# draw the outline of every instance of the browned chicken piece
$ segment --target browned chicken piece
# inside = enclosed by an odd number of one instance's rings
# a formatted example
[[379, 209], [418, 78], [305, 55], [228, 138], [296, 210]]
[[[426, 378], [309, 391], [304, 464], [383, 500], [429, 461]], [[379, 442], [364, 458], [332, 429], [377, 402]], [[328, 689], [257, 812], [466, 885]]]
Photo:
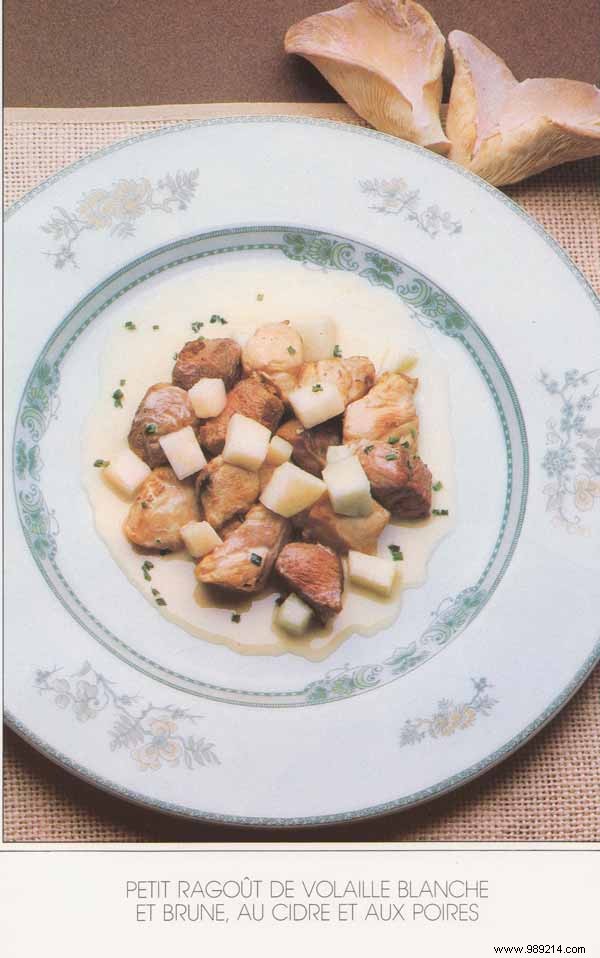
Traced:
[[254, 372], [260, 372], [277, 386], [284, 401], [291, 390], [296, 389], [298, 377], [303, 361], [303, 346], [301, 337], [288, 321], [266, 324], [259, 327], [243, 348], [242, 360], [244, 373], [248, 375]]
[[276, 391], [276, 387], [263, 378], [260, 374], [253, 374], [247, 379], [242, 380], [228, 393], [226, 407], [218, 416], [205, 422], [198, 431], [199, 440], [203, 448], [211, 455], [218, 455], [223, 451], [229, 420], [234, 413], [240, 413], [263, 424], [272, 432], [276, 430], [284, 410], [284, 406]]
[[356, 453], [371, 484], [372, 496], [396, 517], [403, 518], [421, 518], [429, 515], [431, 507], [432, 493], [432, 477], [429, 468], [419, 457], [413, 455], [399, 443], [392, 445], [382, 442], [362, 444]]
[[326, 463], [327, 450], [329, 446], [341, 444], [341, 421], [338, 417], [306, 430], [298, 419], [292, 419], [283, 424], [276, 434], [293, 445], [292, 460], [297, 466], [314, 475], [320, 477]]
[[243, 517], [236, 515], [236, 516], [223, 525], [219, 532], [220, 537], [224, 540], [234, 532], [242, 525], [243, 521]]
[[397, 436], [408, 441], [412, 447], [416, 449], [418, 433], [418, 419], [414, 401], [414, 394], [418, 385], [418, 380], [401, 373], [385, 373], [365, 397], [349, 405], [344, 414], [343, 437], [346, 444], [360, 440], [386, 440], [391, 436]]
[[126, 536], [135, 545], [148, 549], [176, 551], [184, 546], [180, 534], [180, 528], [189, 522], [199, 520], [199, 511], [193, 484], [191, 482], [178, 480], [170, 467], [160, 467], [153, 470], [145, 481], [131, 506], [123, 527]]
[[291, 590], [312, 607], [318, 619], [324, 624], [332, 617], [341, 611], [344, 580], [343, 568], [339, 555], [329, 548], [320, 544], [313, 544], [302, 542], [292, 542], [285, 546], [276, 562], [276, 570]]
[[205, 519], [217, 530], [237, 514], [245, 514], [257, 499], [260, 491], [260, 484], [258, 474], [227, 463], [220, 456], [213, 459], [198, 475], [196, 481], [196, 490]]
[[282, 548], [289, 540], [291, 533], [291, 524], [289, 520], [279, 516], [259, 504], [250, 509], [244, 521], [228, 535], [224, 542], [198, 562], [195, 573], [199, 582], [242, 593], [256, 593], [262, 589]]
[[356, 356], [347, 358], [333, 358], [307, 363], [303, 367], [299, 381], [299, 386], [308, 386], [329, 384], [337, 386], [345, 401], [346, 405], [366, 395], [375, 382], [376, 375], [374, 366], [368, 358]]
[[186, 391], [168, 383], [157, 383], [148, 389], [137, 410], [133, 419], [128, 438], [130, 448], [152, 468], [167, 463], [167, 458], [158, 441], [161, 436], [196, 423], [197, 419]]
[[241, 374], [241, 348], [237, 342], [231, 338], [207, 339], [200, 338], [186, 343], [178, 354], [172, 373], [172, 380], [175, 385], [188, 390], [202, 378], [222, 379], [227, 390], [231, 389], [239, 379]]
[[350, 549], [376, 555], [378, 538], [390, 519], [390, 512], [376, 502], [373, 511], [368, 517], [352, 518], [336, 514], [326, 493], [309, 509], [294, 516], [293, 521], [295, 526], [301, 530], [303, 540], [311, 542], [319, 542], [342, 554], [346, 554]]

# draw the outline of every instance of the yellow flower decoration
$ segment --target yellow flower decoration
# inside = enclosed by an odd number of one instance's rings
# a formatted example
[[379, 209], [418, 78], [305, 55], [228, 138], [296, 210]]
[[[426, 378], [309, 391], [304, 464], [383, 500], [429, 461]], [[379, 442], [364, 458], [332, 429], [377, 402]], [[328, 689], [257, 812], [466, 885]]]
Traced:
[[575, 503], [578, 510], [583, 511], [589, 511], [594, 505], [594, 499], [600, 497], [600, 481], [593, 480], [585, 476], [580, 476], [576, 478], [575, 489]]
[[178, 765], [183, 749], [181, 742], [171, 736], [177, 731], [176, 723], [167, 719], [155, 719], [150, 723], [151, 741], [145, 745], [135, 750], [132, 754], [140, 769], [145, 770], [149, 768], [156, 770], [160, 768], [163, 761], [172, 766]]
[[142, 216], [151, 197], [152, 189], [150, 181], [145, 178], [138, 181], [130, 180], [122, 180], [117, 183], [110, 195], [110, 207], [115, 219], [134, 219]]
[[92, 191], [84, 196], [77, 207], [77, 214], [78, 218], [90, 227], [97, 230], [108, 228], [112, 222], [112, 216], [111, 195], [107, 191], [98, 189]]

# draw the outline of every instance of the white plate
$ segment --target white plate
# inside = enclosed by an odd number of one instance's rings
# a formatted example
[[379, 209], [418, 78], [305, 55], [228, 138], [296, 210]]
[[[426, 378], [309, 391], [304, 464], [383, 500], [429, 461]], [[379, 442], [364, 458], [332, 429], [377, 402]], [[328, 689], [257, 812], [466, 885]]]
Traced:
[[[6, 376], [7, 448], [5, 693], [8, 722], [47, 755], [102, 788], [157, 809], [222, 822], [277, 825], [323, 823], [369, 816], [416, 804], [466, 782], [512, 752], [557, 713], [598, 659], [600, 500], [600, 332], [598, 299], [559, 247], [504, 195], [432, 153], [365, 129], [318, 121], [269, 116], [191, 123], [116, 144], [47, 181], [10, 209], [6, 229]], [[124, 307], [184, 270], [213, 268], [222, 257], [286, 259], [310, 282], [315, 270], [352, 272], [357, 282], [407, 302], [449, 370], [458, 495], [456, 527], [435, 552], [424, 587], [407, 592], [397, 624], [373, 637], [352, 636], [323, 664], [294, 656], [248, 657], [194, 638], [157, 614], [119, 570], [95, 532], [81, 480], [79, 434], [98, 391], [98, 357], [108, 329]]]

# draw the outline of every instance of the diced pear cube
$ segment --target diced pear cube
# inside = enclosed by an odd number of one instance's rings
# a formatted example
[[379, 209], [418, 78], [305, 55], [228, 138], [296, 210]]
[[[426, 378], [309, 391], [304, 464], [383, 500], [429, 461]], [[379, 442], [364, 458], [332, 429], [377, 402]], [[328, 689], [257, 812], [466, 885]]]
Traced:
[[194, 431], [190, 425], [178, 430], [159, 437], [159, 443], [178, 479], [182, 480], [198, 472], [206, 466], [207, 462]]
[[356, 456], [352, 455], [340, 461], [327, 465], [323, 471], [323, 476], [334, 511], [338, 514], [353, 517], [362, 517], [370, 515], [374, 508], [369, 480], [361, 464]]
[[205, 378], [200, 380], [187, 392], [195, 413], [198, 418], [204, 419], [213, 418], [219, 415], [225, 407], [226, 403], [226, 392], [225, 385], [222, 379], [217, 379]]
[[397, 566], [392, 560], [370, 555], [356, 551], [350, 550], [348, 554], [348, 574], [351, 582], [384, 596], [388, 596], [391, 594], [397, 572]]
[[256, 421], [239, 413], [234, 413], [229, 421], [223, 455], [224, 462], [255, 472], [259, 470], [267, 455], [271, 434], [268, 428]]
[[292, 593], [288, 597], [279, 608], [276, 618], [277, 624], [286, 631], [297, 636], [304, 634], [309, 626], [312, 616], [312, 609], [302, 600], [297, 595]]
[[325, 483], [320, 479], [301, 469], [290, 462], [286, 462], [276, 468], [261, 495], [260, 500], [265, 507], [284, 517], [290, 517], [311, 506], [322, 496], [326, 489]]
[[120, 493], [132, 498], [142, 484], [150, 474], [151, 470], [146, 463], [128, 448], [120, 454], [107, 466], [101, 470], [104, 478]]
[[332, 358], [335, 349], [337, 336], [335, 323], [331, 317], [321, 317], [292, 320], [292, 324], [301, 336], [303, 343], [303, 358], [305, 362], [309, 362]]
[[338, 446], [328, 446], [326, 454], [326, 460], [328, 464], [333, 464], [348, 458], [353, 455], [352, 451], [347, 445], [342, 445]]
[[345, 408], [344, 398], [336, 386], [327, 383], [301, 387], [291, 392], [288, 397], [295, 414], [305, 428], [310, 428], [343, 413]]
[[192, 521], [180, 528], [180, 534], [189, 553], [195, 558], [200, 558], [214, 550], [218, 545], [222, 544], [223, 541], [213, 527], [206, 521]]
[[273, 436], [269, 444], [266, 460], [267, 464], [277, 466], [289, 460], [293, 451], [293, 447], [291, 443], [279, 436]]
[[418, 353], [412, 348], [404, 349], [397, 345], [389, 344], [384, 353], [378, 368], [378, 376], [388, 372], [395, 373], [406, 372], [413, 368], [418, 361]]

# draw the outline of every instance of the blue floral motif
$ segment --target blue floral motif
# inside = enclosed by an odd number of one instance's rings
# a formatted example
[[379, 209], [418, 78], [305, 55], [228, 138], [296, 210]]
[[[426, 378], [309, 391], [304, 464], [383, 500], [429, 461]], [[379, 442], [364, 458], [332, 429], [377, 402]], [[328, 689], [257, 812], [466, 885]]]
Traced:
[[376, 179], [359, 181], [360, 190], [372, 199], [371, 209], [382, 214], [403, 215], [406, 222], [412, 222], [433, 240], [442, 230], [451, 236], [462, 232], [462, 224], [446, 211], [442, 211], [437, 204], [432, 204], [421, 210], [422, 203], [419, 189], [410, 189], [402, 178], [384, 179]]
[[600, 497], [600, 429], [589, 426], [587, 420], [600, 391], [598, 384], [591, 386], [589, 381], [598, 374], [598, 370], [582, 373], [576, 369], [569, 369], [564, 374], [561, 382], [544, 371], [540, 372], [539, 381], [545, 390], [559, 405], [558, 416], [546, 420], [546, 451], [541, 461], [541, 466], [550, 481], [543, 487], [546, 498], [546, 510], [554, 515], [553, 522], [572, 533], [586, 534], [588, 530], [583, 524], [580, 513], [591, 511]]
[[114, 713], [113, 724], [109, 731], [109, 746], [112, 751], [124, 748], [142, 771], [159, 769], [164, 765], [172, 767], [183, 765], [189, 769], [220, 764], [214, 744], [199, 736], [183, 734], [181, 727], [188, 723], [193, 724], [203, 716], [193, 715], [186, 709], [170, 705], [161, 707], [139, 702], [138, 697], [115, 691], [114, 683], [96, 671], [87, 660], [76, 673], [64, 678], [61, 668], [35, 670], [34, 685], [41, 693], [52, 697], [56, 707], [66, 711], [70, 709], [78, 722], [86, 723], [105, 711]]

